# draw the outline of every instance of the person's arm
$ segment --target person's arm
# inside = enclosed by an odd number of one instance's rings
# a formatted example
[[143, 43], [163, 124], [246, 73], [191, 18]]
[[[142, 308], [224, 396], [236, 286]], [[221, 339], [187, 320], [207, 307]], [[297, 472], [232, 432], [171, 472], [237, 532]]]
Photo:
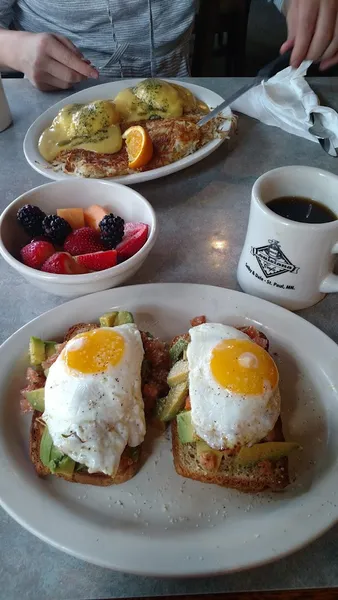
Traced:
[[85, 61], [80, 51], [74, 46], [72, 42], [63, 36], [47, 33], [37, 34], [28, 32], [8, 30], [13, 18], [13, 6], [16, 0], [0, 0], [0, 66], [17, 71], [23, 72], [36, 87], [44, 91], [56, 89], [66, 89], [72, 86], [73, 84], [89, 77], [98, 78], [98, 71]]
[[291, 65], [297, 68], [304, 59], [320, 62], [320, 69], [324, 70], [338, 63], [338, 0], [286, 0], [285, 7], [287, 16], [288, 30], [288, 36], [287, 41], [281, 46], [281, 52], [283, 53], [292, 48]]

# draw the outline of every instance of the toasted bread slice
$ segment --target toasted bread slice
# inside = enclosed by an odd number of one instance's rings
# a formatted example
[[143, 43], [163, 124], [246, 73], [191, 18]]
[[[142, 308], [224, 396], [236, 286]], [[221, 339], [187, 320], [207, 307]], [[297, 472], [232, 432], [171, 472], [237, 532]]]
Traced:
[[99, 328], [98, 324], [79, 323], [69, 328], [64, 337], [64, 342], [68, 342], [69, 340], [73, 338], [77, 335]]
[[[120, 484], [125, 482], [132, 478], [138, 471], [141, 465], [141, 451], [137, 458], [133, 458], [128, 455], [128, 450], [124, 450], [117, 473], [113, 478], [102, 473], [95, 473], [91, 474], [87, 472], [79, 472], [75, 471], [71, 474], [53, 473], [55, 475], [71, 482], [101, 486], [109, 486], [115, 484]], [[30, 432], [30, 458], [39, 477], [44, 477], [52, 474], [40, 460], [40, 444], [44, 428], [39, 418], [42, 414], [34, 410]]]
[[[167, 377], [170, 367], [169, 353], [167, 345], [157, 339], [150, 338], [147, 334], [141, 332], [143, 342], [148, 363], [148, 372], [146, 380], [142, 379], [143, 388], [142, 392], [145, 405], [146, 417], [149, 400], [154, 404], [167, 390]], [[121, 457], [119, 468], [114, 478], [102, 473], [90, 474], [84, 471], [75, 471], [70, 475], [58, 473], [53, 474], [68, 481], [99, 486], [107, 486], [126, 482], [136, 474], [142, 465], [142, 452], [130, 454], [130, 448], [126, 448]], [[43, 424], [39, 419], [43, 416], [38, 411], [34, 411], [30, 431], [30, 457], [38, 476], [44, 477], [52, 474], [43, 464], [40, 459], [40, 443], [44, 428]], [[56, 352], [43, 363], [43, 368], [49, 368], [56, 360], [67, 342], [77, 335], [99, 328], [99, 325], [92, 323], [77, 323], [67, 330], [63, 342], [57, 345]], [[37, 379], [37, 373], [29, 368], [27, 374], [28, 385], [23, 392], [23, 397], [25, 401], [25, 391], [42, 387], [45, 381], [45, 377]], [[150, 400], [146, 394], [151, 392]]]
[[[222, 460], [219, 470], [215, 472], [209, 472], [203, 469], [198, 460], [196, 450], [195, 444], [182, 444], [179, 439], [178, 435], [176, 418], [171, 423], [173, 456], [176, 472], [181, 476], [205, 483], [216, 484], [220, 486], [231, 488], [244, 492], [257, 493], [267, 489], [274, 491], [279, 491], [286, 487], [289, 483], [288, 458], [283, 458], [277, 461], [271, 461], [267, 460], [249, 467], [241, 468], [236, 464], [234, 458], [227, 458]], [[284, 441], [281, 419], [279, 419], [276, 424], [275, 428], [269, 437], [269, 441]]]

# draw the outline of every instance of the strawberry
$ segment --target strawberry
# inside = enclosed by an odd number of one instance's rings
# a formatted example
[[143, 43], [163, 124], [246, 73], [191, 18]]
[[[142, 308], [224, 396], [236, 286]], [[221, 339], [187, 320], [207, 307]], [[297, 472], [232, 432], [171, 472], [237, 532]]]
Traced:
[[103, 251], [75, 256], [74, 259], [78, 264], [83, 266], [92, 271], [99, 271], [107, 269], [116, 265], [117, 263], [117, 254], [116, 250], [106, 250], [108, 251]]
[[88, 273], [87, 269], [81, 265], [77, 263], [71, 255], [65, 252], [57, 252], [50, 256], [47, 260], [42, 266], [42, 271], [55, 274], [71, 275]]
[[74, 256], [79, 255], [86, 254], [106, 250], [100, 238], [100, 234], [91, 228], [89, 227], [83, 227], [74, 231], [68, 235], [64, 243], [64, 250]]
[[148, 235], [149, 225], [142, 223], [125, 223], [124, 233], [124, 237], [121, 243], [117, 245], [116, 249], [118, 256], [119, 261], [125, 260], [131, 257], [138, 252], [147, 241]]
[[46, 241], [38, 240], [40, 241], [33, 241], [28, 244], [22, 248], [20, 252], [23, 263], [28, 266], [36, 269], [40, 269], [47, 259], [54, 254], [55, 250], [54, 246], [50, 242]]

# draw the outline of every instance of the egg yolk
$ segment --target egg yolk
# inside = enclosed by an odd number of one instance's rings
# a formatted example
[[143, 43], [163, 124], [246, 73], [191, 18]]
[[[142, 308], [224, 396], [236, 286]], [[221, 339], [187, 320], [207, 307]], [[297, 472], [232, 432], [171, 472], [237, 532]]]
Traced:
[[238, 394], [245, 395], [256, 395], [264, 393], [268, 384], [270, 384], [272, 390], [276, 388], [279, 378], [278, 371], [274, 361], [266, 351], [255, 343], [249, 340], [228, 339], [222, 341], [213, 349], [210, 364], [213, 376], [218, 383], [224, 388]]
[[124, 338], [117, 332], [113, 330], [97, 329], [74, 337], [64, 350], [64, 360], [68, 368], [84, 374], [92, 374], [106, 371], [108, 367], [117, 365], [123, 357], [124, 349]]

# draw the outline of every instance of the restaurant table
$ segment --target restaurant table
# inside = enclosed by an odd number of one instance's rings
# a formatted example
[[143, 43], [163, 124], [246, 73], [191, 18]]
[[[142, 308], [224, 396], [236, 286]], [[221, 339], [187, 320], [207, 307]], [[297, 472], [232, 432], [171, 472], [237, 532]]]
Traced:
[[[204, 161], [174, 175], [135, 186], [153, 205], [159, 220], [160, 234], [153, 250], [141, 270], [130, 280], [130, 284], [157, 282], [188, 282], [214, 285], [237, 289], [236, 269], [247, 226], [251, 188], [256, 178], [267, 170], [284, 165], [310, 165], [338, 173], [338, 160], [327, 156], [317, 144], [290, 135], [241, 115], [238, 124], [238, 133]], [[305, 548], [290, 556], [267, 566], [213, 578], [203, 578], [186, 580], [150, 578], [123, 574], [87, 564], [49, 546], [21, 527], [0, 508], [0, 598], [6, 600], [85, 600], [122, 597], [159, 596], [248, 591], [338, 587], [338, 526]], [[66, 92], [44, 94], [34, 89], [27, 80], [10, 79], [3, 82], [13, 117], [13, 126], [0, 134], [0, 210], [4, 209], [14, 198], [31, 188], [50, 181], [33, 170], [25, 160], [22, 149], [23, 138], [30, 124], [47, 108], [66, 96]], [[26, 323], [47, 310], [63, 303], [64, 299], [47, 294], [30, 285], [1, 260], [0, 265], [0, 322], [1, 342]], [[338, 342], [337, 295], [331, 294], [318, 305], [299, 313]], [[224, 96], [233, 92], [247, 81], [242, 79], [206, 78], [191, 80]], [[324, 102], [338, 109], [338, 79], [322, 78], [310, 81]], [[338, 597], [338, 592], [327, 592], [322, 598]], [[226, 240], [226, 244], [217, 244], [218, 239]], [[265, 598], [258, 593], [251, 598]]]

